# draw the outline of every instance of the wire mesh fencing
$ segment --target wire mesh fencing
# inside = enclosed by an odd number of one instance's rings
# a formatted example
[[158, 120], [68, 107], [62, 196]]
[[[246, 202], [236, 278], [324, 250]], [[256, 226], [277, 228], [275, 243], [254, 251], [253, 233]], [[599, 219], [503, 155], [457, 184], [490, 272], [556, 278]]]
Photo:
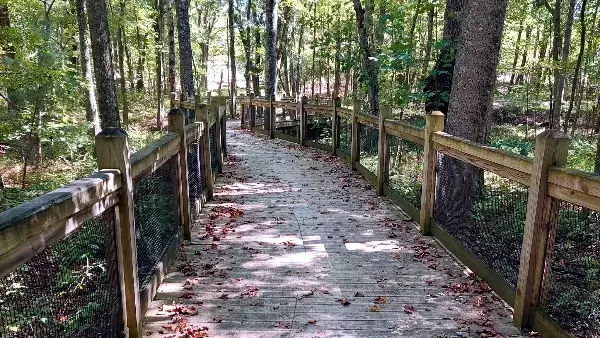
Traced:
[[222, 154], [225, 158], [227, 155], [227, 148], [226, 131], [227, 127], [226, 123], [226, 118], [225, 115], [220, 121], [221, 134], [220, 132], [221, 139], [221, 148]]
[[379, 132], [377, 128], [367, 125], [359, 123], [359, 130], [358, 128], [359, 136], [359, 160], [360, 164], [370, 171], [371, 173], [376, 174], [377, 172], [378, 160], [378, 146]]
[[115, 232], [115, 210], [111, 208], [100, 215], [87, 221], [72, 233], [44, 250], [12, 272], [0, 279], [0, 337], [123, 337], [123, 324]]
[[173, 156], [155, 171], [137, 178], [134, 182], [134, 205], [137, 251], [138, 274], [140, 286], [140, 292], [144, 292], [154, 273], [155, 269], [175, 243], [179, 237], [180, 224], [177, 170], [177, 156]]
[[217, 124], [215, 122], [209, 129], [209, 145], [211, 164], [210, 162], [212, 174], [216, 174], [217, 168], [217, 162], [216, 155], [217, 157], [216, 144], [216, 128]]
[[389, 153], [389, 172], [386, 184], [400, 197], [418, 210], [421, 208], [421, 197], [424, 154], [424, 149], [423, 145], [399, 138], [388, 134], [387, 136]]
[[350, 120], [346, 118], [340, 116], [338, 121], [339, 139], [339, 143], [338, 150], [350, 157], [351, 152], [352, 132], [352, 125]]
[[188, 166], [188, 176], [189, 194], [190, 210], [194, 211], [194, 217], [199, 208], [196, 207], [201, 201], [204, 191], [204, 149], [201, 142], [199, 140], [195, 140], [188, 144], [188, 154], [187, 158]]
[[547, 257], [541, 303], [545, 312], [561, 326], [577, 337], [600, 337], [600, 331], [600, 266], [600, 216], [598, 212], [584, 207], [560, 200], [557, 225], [556, 229], [551, 229], [549, 238], [550, 248], [554, 242], [554, 250], [549, 250]]
[[435, 210], [434, 215], [436, 222], [484, 263], [490, 267], [514, 287], [517, 281], [526, 214], [528, 195], [528, 190], [526, 186], [499, 176], [493, 173], [446, 155], [441, 155], [439, 159], [436, 191]]
[[262, 126], [260, 127], [264, 127], [265, 117], [264, 119], [266, 112], [267, 114], [267, 109], [262, 106], [255, 106], [255, 126], [257, 127]]
[[324, 114], [311, 112], [306, 112], [306, 140], [320, 144], [331, 146], [332, 144], [332, 116]]

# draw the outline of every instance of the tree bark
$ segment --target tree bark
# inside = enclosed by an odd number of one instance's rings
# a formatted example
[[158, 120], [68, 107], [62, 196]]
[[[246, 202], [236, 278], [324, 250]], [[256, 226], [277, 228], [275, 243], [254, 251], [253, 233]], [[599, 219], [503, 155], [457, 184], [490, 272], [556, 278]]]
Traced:
[[553, 100], [549, 126], [550, 129], [558, 129], [560, 126], [564, 85], [566, 74], [563, 66], [567, 63], [570, 52], [572, 27], [574, 19], [574, 8], [577, 0], [570, 0], [569, 10], [565, 27], [564, 43], [562, 45], [562, 52], [560, 51], [562, 38], [561, 35], [561, 18], [562, 0], [556, 0], [556, 6], [553, 14], [554, 22], [554, 33], [553, 50], [552, 54], [555, 69], [554, 70]]
[[426, 113], [436, 110], [441, 112], [448, 116], [448, 100], [451, 94], [452, 84], [456, 55], [458, 47], [459, 35], [461, 30], [462, 12], [468, 0], [447, 0], [444, 17], [443, 42], [436, 64], [424, 82], [424, 92], [427, 96], [425, 104]]
[[228, 7], [228, 17], [229, 43], [230, 73], [230, 86], [229, 91], [230, 101], [230, 105], [229, 107], [232, 120], [236, 111], [237, 80], [236, 79], [237, 66], [236, 66], [235, 43], [234, 16], [234, 0], [229, 0]]
[[[265, 5], [266, 40], [265, 49], [266, 60], [265, 65], [265, 85], [266, 97], [269, 98], [275, 95], [277, 84], [277, 53], [276, 49], [277, 43], [276, 39], [277, 23], [277, 16], [278, 0], [266, 0]], [[270, 114], [265, 114], [264, 121], [264, 128], [266, 129], [270, 128]]]
[[[577, 86], [579, 82], [579, 78], [585, 49], [586, 37], [586, 32], [585, 13], [587, 5], [587, 0], [583, 0], [582, 3], [580, 18], [581, 24], [580, 47], [572, 82], [571, 88], [571, 92], [570, 96], [569, 105], [563, 126], [563, 131], [567, 133], [574, 104], [575, 96], [577, 90]], [[576, 124], [574, 121], [574, 125]]]
[[114, 127], [121, 127], [118, 106], [111, 50], [110, 34], [108, 24], [106, 5], [106, 0], [88, 1], [88, 22], [90, 31], [91, 45], [95, 76], [98, 94], [98, 103], [100, 115], [101, 128]]
[[86, 84], [83, 87], [83, 94], [86, 111], [86, 120], [92, 123], [94, 135], [100, 132], [100, 127], [98, 107], [96, 99], [95, 86], [92, 70], [91, 53], [88, 41], [88, 33], [86, 13], [86, 0], [76, 0], [76, 8], [79, 37], [79, 52], [82, 82]]
[[[173, 93], [177, 92], [177, 88], [176, 65], [175, 42], [175, 27], [173, 15], [173, 4], [174, 0], [167, 0], [167, 10], [168, 48], [168, 87], [170, 92]], [[171, 102], [171, 108], [173, 108], [173, 102]]]
[[155, 0], [155, 11], [156, 9], [154, 26], [155, 34], [155, 39], [156, 77], [156, 96], [157, 102], [156, 123], [158, 131], [163, 129], [164, 104], [163, 97], [163, 62], [164, 58], [162, 50], [163, 36], [163, 31], [162, 20], [164, 12], [164, 5], [163, 0]]
[[511, 76], [508, 89], [510, 91], [515, 82], [517, 74], [516, 73], [516, 68], [518, 63], [518, 59], [520, 55], [521, 39], [523, 30], [523, 26], [524, 18], [522, 18], [520, 22], [518, 31], [517, 40], [515, 45], [515, 49], [513, 61], [511, 71]]
[[525, 70], [524, 69], [527, 63], [527, 57], [528, 55], [531, 36], [532, 31], [532, 27], [533, 26], [529, 25], [526, 28], [526, 33], [525, 44], [523, 45], [522, 52], [522, 56], [520, 66], [520, 70], [518, 73], [517, 78], [515, 82], [516, 85], [520, 85], [523, 83]]
[[[195, 97], [195, 93], [193, 73], [193, 57], [190, 37], [189, 10], [189, 0], [176, 0], [176, 8], [178, 24], [178, 37], [180, 56], [180, 81], [183, 93], [185, 93], [190, 99]], [[191, 122], [195, 121], [195, 114], [193, 110], [190, 110], [187, 115], [186, 121]]]
[[[470, 0], [466, 8], [464, 22], [462, 26], [460, 45], [457, 53], [446, 129], [448, 133], [479, 143], [486, 143], [488, 125], [492, 107], [493, 95], [505, 16], [508, 0]], [[465, 162], [444, 156], [441, 163], [437, 192], [436, 203], [436, 217], [447, 229], [459, 229], [472, 224], [476, 190], [481, 174], [481, 170]]]
[[428, 13], [427, 34], [427, 39], [425, 47], [425, 52], [422, 70], [421, 73], [422, 78], [425, 79], [427, 75], [430, 60], [431, 56], [431, 52], [433, 44], [433, 31], [434, 27], [435, 9], [435, 5], [430, 5]]
[[365, 11], [362, 7], [360, 0], [353, 0], [355, 12], [356, 12], [357, 31], [359, 38], [359, 47], [360, 45], [363, 68], [367, 76], [369, 91], [371, 114], [378, 117], [379, 111], [379, 78], [378, 80], [379, 68], [377, 62], [373, 60], [372, 47], [369, 42], [367, 27], [365, 24]]
[[[127, 94], [126, 82], [125, 78], [124, 55], [124, 29], [122, 23], [120, 23], [118, 29], [117, 48], [118, 46], [118, 61], [120, 76], [120, 88], [122, 104], [123, 116], [123, 123], [126, 127], [129, 123], [129, 106]], [[122, 0], [120, 2], [120, 16], [123, 21], [125, 9], [125, 2]]]

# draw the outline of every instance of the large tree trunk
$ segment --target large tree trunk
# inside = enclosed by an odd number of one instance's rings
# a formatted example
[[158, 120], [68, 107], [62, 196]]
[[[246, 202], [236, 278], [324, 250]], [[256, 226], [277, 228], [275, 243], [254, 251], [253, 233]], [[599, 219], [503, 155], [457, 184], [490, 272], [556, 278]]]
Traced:
[[256, 96], [260, 96], [260, 78], [259, 78], [261, 70], [261, 58], [259, 50], [259, 46], [261, 46], [261, 33], [259, 28], [258, 30], [259, 24], [258, 15], [254, 5], [252, 12], [254, 24], [256, 27], [254, 30], [254, 40], [255, 44], [254, 53], [255, 53], [254, 58], [254, 67], [252, 77], [253, 85], [253, 89]]
[[[129, 124], [129, 106], [127, 94], [126, 82], [125, 78], [124, 57], [124, 29], [122, 23], [118, 26], [118, 36], [117, 40], [118, 54], [118, 61], [120, 76], [120, 88], [122, 104], [123, 116], [123, 123], [125, 127]], [[125, 2], [121, 0], [120, 5], [120, 16], [123, 20], [125, 9]]]
[[233, 120], [236, 110], [236, 103], [237, 87], [236, 73], [237, 69], [236, 65], [235, 46], [234, 14], [234, 0], [229, 0], [228, 13], [229, 46], [229, 50], [230, 77], [230, 86], [229, 90], [230, 102], [230, 115]]
[[114, 80], [114, 73], [112, 61], [110, 34], [108, 24], [106, 6], [106, 0], [88, 1], [88, 17], [95, 77], [97, 86], [98, 96], [98, 103], [100, 115], [100, 122], [102, 128], [121, 126], [118, 107], [116, 88]]
[[379, 78], [378, 80], [379, 68], [377, 62], [373, 60], [372, 47], [369, 41], [367, 27], [365, 21], [365, 11], [362, 7], [360, 0], [353, 0], [355, 12], [356, 12], [357, 31], [359, 38], [359, 44], [361, 51], [362, 62], [364, 71], [367, 76], [367, 78], [369, 89], [369, 98], [372, 115], [378, 116], [379, 112]]
[[[451, 134], [476, 142], [485, 143], [492, 106], [494, 88], [505, 15], [508, 0], [470, 0], [467, 6], [462, 26], [460, 44], [456, 58], [446, 129]], [[450, 230], [472, 225], [477, 184], [480, 180], [481, 170], [465, 162], [444, 155], [441, 163], [436, 198], [436, 216], [438, 221]]]
[[90, 47], [88, 43], [88, 33], [86, 13], [86, 0], [77, 0], [76, 5], [77, 20], [79, 35], [79, 43], [80, 63], [82, 80], [85, 84], [83, 87], [83, 94], [86, 111], [86, 120], [92, 122], [94, 134], [100, 133], [100, 126], [98, 109], [95, 91], [95, 85], [93, 77]]
[[[277, 23], [277, 14], [278, 0], [266, 0], [265, 7], [266, 38], [265, 51], [266, 58], [265, 67], [265, 85], [266, 97], [269, 98], [275, 95], [277, 84], [277, 53], [276, 49], [277, 43], [276, 39]], [[267, 131], [270, 127], [270, 114], [265, 114], [264, 119], [264, 127]]]
[[156, 9], [154, 26], [156, 43], [155, 49], [156, 57], [156, 84], [157, 106], [156, 119], [157, 129], [160, 130], [163, 128], [164, 104], [163, 97], [163, 54], [162, 50], [163, 34], [162, 20], [164, 7], [163, 0], [155, 0], [155, 9]]
[[467, 0], [447, 0], [444, 16], [445, 20], [443, 32], [443, 38], [444, 42], [434, 68], [424, 82], [424, 92], [427, 96], [425, 104], [425, 109], [427, 113], [435, 110], [440, 111], [447, 116], [448, 112], [448, 99], [451, 94], [453, 75], [459, 36], [461, 30], [462, 12], [466, 4]]
[[554, 65], [554, 78], [552, 110], [551, 109], [549, 129], [559, 129], [562, 109], [562, 102], [566, 73], [562, 65], [566, 65], [570, 53], [571, 41], [571, 35], [574, 18], [574, 8], [577, 0], [570, 0], [569, 10], [565, 27], [564, 43], [562, 45], [562, 52], [560, 51], [561, 45], [561, 18], [562, 0], [556, 0], [556, 4], [553, 15], [554, 21], [554, 34], [553, 49], [552, 53]]
[[313, 2], [313, 18], [312, 20], [313, 30], [312, 45], [311, 43], [312, 50], [311, 73], [311, 96], [315, 96], [315, 70], [316, 48], [316, 27], [317, 25], [316, 20], [317, 22], [316, 16], [317, 2]]
[[[176, 0], [176, 8], [178, 24], [178, 36], [180, 56], [180, 81], [183, 93], [190, 99], [195, 97], [195, 93], [193, 73], [193, 57], [190, 36], [189, 11], [189, 0]], [[186, 120], [189, 122], [195, 121], [195, 114], [193, 110], [189, 110]]]
[[[579, 81], [579, 77], [585, 49], [586, 37], [586, 30], [585, 13], [587, 4], [587, 0], [583, 0], [582, 3], [580, 18], [581, 24], [580, 47], [572, 82], [570, 99], [568, 108], [563, 126], [563, 131], [567, 133], [574, 104], [575, 96], [577, 90], [577, 86]], [[574, 125], [576, 124], [574, 121]]]

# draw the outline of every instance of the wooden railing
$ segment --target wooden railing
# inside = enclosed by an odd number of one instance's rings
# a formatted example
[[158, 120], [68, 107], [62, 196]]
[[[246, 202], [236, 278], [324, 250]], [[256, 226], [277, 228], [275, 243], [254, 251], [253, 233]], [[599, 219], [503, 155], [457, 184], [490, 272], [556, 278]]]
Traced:
[[[535, 157], [531, 159], [444, 133], [444, 115], [436, 111], [426, 117], [426, 128], [422, 129], [389, 118], [391, 110], [381, 106], [379, 117], [361, 113], [359, 104], [355, 103], [353, 109], [340, 107], [338, 98], [330, 105], [309, 105], [306, 98], [293, 102], [262, 99], [251, 96], [237, 99], [241, 107], [242, 127], [261, 133], [329, 151], [345, 160], [375, 186], [379, 194], [388, 196], [419, 222], [421, 234], [432, 235], [474, 272], [485, 280], [508, 303], [514, 307], [514, 323], [520, 327], [530, 327], [546, 336], [569, 336], [568, 332], [560, 327], [540, 309], [541, 289], [547, 277], [547, 259], [554, 247], [552, 230], [557, 228], [558, 201], [564, 201], [600, 212], [600, 177], [587, 173], [562, 167], [565, 163], [569, 140], [562, 133], [550, 130], [539, 134], [536, 139]], [[436, 223], [433, 215], [435, 196], [438, 155], [447, 155], [528, 187], [528, 200], [517, 285], [514, 287]], [[421, 198], [421, 208], [417, 210], [405, 200], [395, 195], [387, 184], [389, 158], [388, 135], [424, 146]], [[359, 157], [358, 132], [359, 124], [376, 128], [379, 134], [377, 169], [375, 175], [360, 164]], [[254, 124], [257, 107], [261, 108], [275, 121], [278, 108], [296, 111], [299, 131], [295, 137], [279, 133], [273, 123], [270, 128], [256, 128]], [[330, 116], [332, 123], [332, 141], [330, 146], [308, 142], [306, 138], [307, 113]], [[351, 124], [351, 152], [349, 157], [338, 149], [340, 135], [339, 124], [340, 119], [347, 119]], [[250, 115], [250, 124], [246, 119]]]
[[[96, 147], [98, 171], [84, 178], [11, 209], [0, 214], [0, 288], [4, 278], [9, 278], [17, 269], [27, 264], [34, 258], [60, 241], [69, 241], [72, 234], [79, 232], [87, 221], [110, 210], [114, 210], [114, 229], [115, 241], [106, 244], [114, 247], [108, 251], [116, 252], [115, 272], [120, 287], [122, 319], [123, 327], [113, 328], [125, 336], [141, 337], [142, 317], [154, 295], [166, 272], [170, 261], [174, 259], [181, 240], [190, 239], [193, 217], [198, 214], [204, 202], [211, 198], [213, 182], [223, 163], [223, 151], [221, 141], [224, 135], [226, 102], [224, 98], [216, 97], [203, 102], [199, 99], [176, 101], [177, 106], [189, 110], [195, 110], [196, 122], [185, 125], [185, 114], [179, 108], [169, 112], [169, 133], [165, 136], [130, 156], [127, 135], [123, 130], [115, 128], [106, 129], [96, 136]], [[161, 263], [154, 267], [153, 277], [147, 288], [141, 292], [138, 277], [136, 250], [136, 222], [134, 212], [134, 181], [151, 174], [162, 167], [166, 162], [175, 158], [178, 210], [181, 236], [178, 232], [171, 234], [178, 244], [162, 258]], [[190, 203], [188, 176], [188, 148], [193, 144], [199, 144], [205, 157], [198, 160], [205, 164], [195, 169], [204, 168], [202, 184], [205, 188], [202, 195]], [[219, 167], [215, 172], [211, 168], [211, 142], [216, 144], [216, 159]], [[210, 141], [208, 131], [213, 126], [215, 131], [214, 139]], [[19, 304], [19, 307], [36, 306], [32, 304]], [[9, 317], [0, 321], [8, 326]], [[0, 326], [0, 335], [8, 328]], [[42, 281], [50, 285], [56, 281]], [[189, 210], [194, 204], [197, 210]], [[37, 336], [43, 332], [32, 332]], [[56, 297], [50, 293], [48, 297]]]

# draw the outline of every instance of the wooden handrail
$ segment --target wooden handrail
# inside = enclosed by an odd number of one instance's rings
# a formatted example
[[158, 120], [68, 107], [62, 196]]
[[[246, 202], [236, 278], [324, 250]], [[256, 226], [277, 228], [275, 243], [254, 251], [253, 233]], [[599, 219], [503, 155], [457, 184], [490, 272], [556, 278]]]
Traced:
[[121, 178], [118, 170], [102, 170], [72, 183], [10, 209], [0, 214], [0, 277], [13, 270], [46, 248], [79, 228], [86, 221], [100, 214], [114, 205], [118, 199], [116, 192], [121, 188]]

